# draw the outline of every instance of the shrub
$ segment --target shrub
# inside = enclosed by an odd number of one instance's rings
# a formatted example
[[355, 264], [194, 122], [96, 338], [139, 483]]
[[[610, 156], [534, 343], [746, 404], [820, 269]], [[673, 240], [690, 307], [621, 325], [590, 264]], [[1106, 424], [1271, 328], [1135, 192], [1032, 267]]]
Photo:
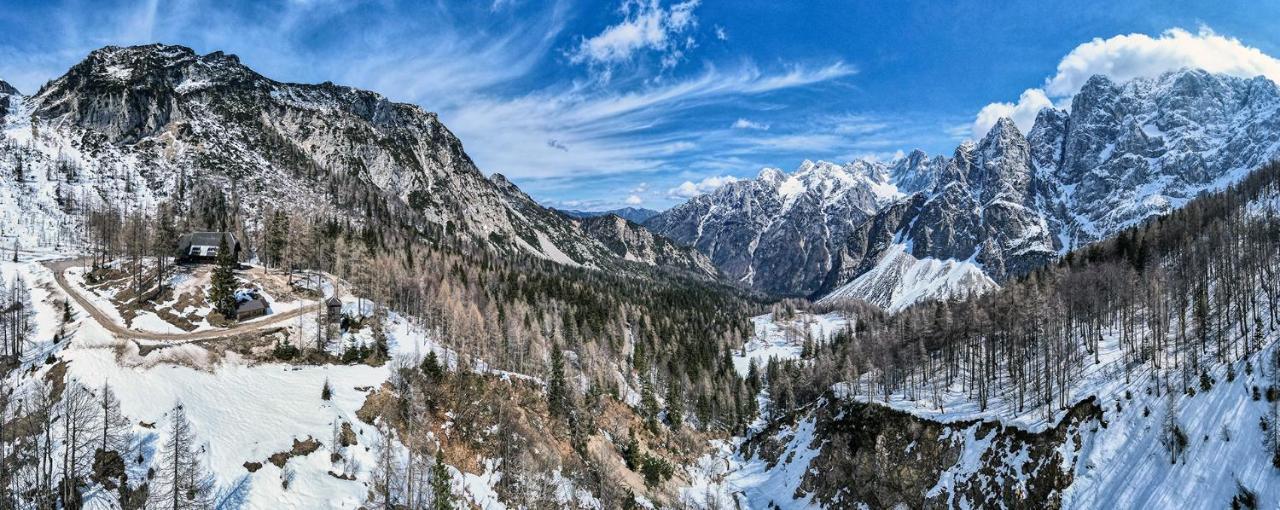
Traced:
[[1255, 493], [1242, 485], [1238, 480], [1237, 483], [1237, 494], [1231, 499], [1231, 508], [1234, 510], [1257, 510], [1257, 497]]
[[322, 400], [329, 401], [332, 397], [332, 389], [330, 383], [328, 379], [326, 379], [323, 385], [321, 395]]
[[421, 364], [421, 369], [425, 377], [431, 382], [439, 382], [444, 376], [444, 367], [443, 367], [434, 351], [430, 351], [424, 358]]
[[278, 359], [286, 361], [291, 360], [298, 356], [299, 352], [299, 349], [291, 344], [287, 339], [282, 342], [278, 342], [273, 350], [273, 356]]
[[673, 466], [666, 460], [652, 455], [644, 454], [641, 468], [645, 481], [647, 487], [654, 487], [669, 479], [673, 476], [674, 470]]

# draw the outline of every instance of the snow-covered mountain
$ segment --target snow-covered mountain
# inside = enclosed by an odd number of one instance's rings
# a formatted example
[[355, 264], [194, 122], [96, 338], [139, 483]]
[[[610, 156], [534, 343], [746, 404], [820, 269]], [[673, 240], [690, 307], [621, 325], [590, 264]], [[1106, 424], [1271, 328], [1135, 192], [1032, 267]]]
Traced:
[[[711, 256], [722, 269], [757, 288], [780, 293], [857, 297], [895, 308], [923, 297], [941, 297], [980, 290], [1048, 262], [1066, 250], [1095, 241], [1152, 216], [1178, 208], [1203, 191], [1221, 188], [1280, 155], [1280, 90], [1266, 77], [1246, 79], [1189, 69], [1118, 84], [1101, 75], [1091, 78], [1072, 100], [1069, 110], [1049, 108], [1041, 111], [1032, 129], [1025, 135], [1008, 119], [998, 122], [981, 141], [962, 143], [950, 158], [930, 157], [918, 151], [886, 165], [862, 160], [839, 168], [877, 168], [874, 177], [852, 181], [844, 196], [877, 197], [836, 213], [778, 214], [763, 205], [782, 193], [765, 178], [727, 185], [653, 218], [648, 225]], [[770, 232], [803, 232], [761, 252], [759, 239], [772, 239]]]
[[829, 270], [843, 238], [865, 219], [901, 195], [891, 180], [892, 167], [872, 161], [857, 161], [843, 166], [823, 161], [806, 161], [790, 174], [774, 168], [763, 169], [756, 179], [730, 183], [651, 218], [645, 225], [661, 234], [694, 247], [709, 256], [728, 277], [761, 290], [784, 295], [805, 295], [814, 292]]
[[[540, 206], [500, 175], [486, 178], [466, 154], [460, 141], [432, 114], [415, 105], [393, 102], [375, 93], [331, 84], [310, 85], [276, 82], [241, 64], [237, 57], [216, 52], [201, 56], [186, 47], [159, 45], [102, 48], [27, 98], [6, 85], [0, 88], [5, 134], [0, 152], [0, 170], [7, 175], [24, 174], [10, 191], [16, 201], [35, 202], [48, 218], [71, 212], [84, 202], [146, 205], [168, 200], [200, 206], [224, 195], [241, 208], [240, 229], [267, 204], [283, 204], [332, 212], [352, 212], [354, 221], [396, 221], [468, 236], [502, 250], [523, 252], [566, 264], [593, 267], [626, 265], [606, 243], [592, 237], [580, 223]], [[699, 267], [697, 256], [681, 248], [668, 252], [680, 268]]]

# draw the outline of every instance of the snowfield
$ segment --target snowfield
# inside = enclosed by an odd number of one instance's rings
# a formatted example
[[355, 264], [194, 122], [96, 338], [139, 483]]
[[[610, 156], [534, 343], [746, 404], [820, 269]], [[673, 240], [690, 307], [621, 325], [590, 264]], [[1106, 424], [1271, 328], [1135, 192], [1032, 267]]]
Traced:
[[732, 357], [735, 369], [743, 378], [747, 375], [751, 361], [755, 361], [757, 368], [763, 370], [771, 357], [782, 360], [800, 358], [804, 340], [808, 337], [817, 342], [826, 341], [834, 334], [850, 326], [851, 322], [840, 313], [832, 313], [816, 315], [798, 311], [794, 318], [787, 320], [777, 320], [772, 313], [753, 317], [754, 333], [740, 353]]
[[984, 293], [999, 287], [973, 260], [940, 260], [932, 258], [921, 259], [910, 254], [905, 244], [898, 243], [889, 247], [873, 268], [823, 297], [819, 302], [824, 303], [850, 298], [860, 299], [880, 306], [891, 312], [895, 312], [921, 301], [954, 299]]

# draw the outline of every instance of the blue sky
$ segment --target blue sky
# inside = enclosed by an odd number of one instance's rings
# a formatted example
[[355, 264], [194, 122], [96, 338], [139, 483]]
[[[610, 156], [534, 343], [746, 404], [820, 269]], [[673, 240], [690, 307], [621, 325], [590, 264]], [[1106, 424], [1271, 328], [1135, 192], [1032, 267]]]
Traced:
[[1242, 75], [1264, 74], [1280, 81], [1280, 37], [1272, 26], [1280, 16], [1280, 3], [1270, 2], [978, 2], [796, 2], [627, 0], [623, 1], [345, 2], [321, 0], [273, 2], [5, 1], [0, 11], [0, 77], [29, 94], [100, 46], [160, 42], [234, 53], [259, 72], [280, 81], [340, 83], [370, 89], [439, 113], [485, 173], [502, 172], [540, 201], [554, 206], [591, 209], [635, 205], [662, 209], [727, 179], [752, 177], [765, 165], [791, 170], [804, 159], [888, 158], [913, 148], [946, 153], [1003, 114], [1025, 126], [1040, 106], [1067, 103], [1082, 79], [1098, 71], [1126, 79], [1189, 65]]

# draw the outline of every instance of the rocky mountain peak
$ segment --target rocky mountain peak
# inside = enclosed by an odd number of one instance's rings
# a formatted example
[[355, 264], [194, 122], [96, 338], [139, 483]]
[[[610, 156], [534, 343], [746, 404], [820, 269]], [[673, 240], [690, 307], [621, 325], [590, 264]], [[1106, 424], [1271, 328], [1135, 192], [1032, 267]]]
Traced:
[[19, 95], [20, 93], [17, 89], [8, 83], [0, 79], [0, 95]]
[[[203, 56], [184, 46], [155, 45], [99, 48], [28, 100], [30, 133], [22, 134], [38, 153], [23, 164], [57, 166], [69, 152], [83, 177], [73, 186], [57, 186], [59, 193], [115, 200], [120, 190], [95, 189], [102, 182], [126, 178], [128, 199], [152, 204], [164, 201], [194, 202], [234, 196], [249, 216], [269, 204], [288, 203], [330, 212], [345, 211], [355, 218], [417, 225], [426, 233], [444, 232], [491, 245], [498, 251], [527, 253], [564, 264], [601, 268], [630, 266], [579, 224], [536, 203], [500, 174], [487, 180], [439, 118], [414, 105], [393, 102], [376, 93], [327, 83], [313, 85], [276, 82], [246, 67], [235, 56], [215, 51]], [[672, 246], [651, 262], [710, 275], [689, 250]], [[645, 231], [632, 233], [652, 245]], [[109, 180], [90, 176], [113, 175]]]
[[771, 167], [766, 167], [761, 170], [757, 176], [757, 180], [763, 183], [770, 184], [775, 186], [783, 181], [786, 177], [785, 172], [780, 169]]

